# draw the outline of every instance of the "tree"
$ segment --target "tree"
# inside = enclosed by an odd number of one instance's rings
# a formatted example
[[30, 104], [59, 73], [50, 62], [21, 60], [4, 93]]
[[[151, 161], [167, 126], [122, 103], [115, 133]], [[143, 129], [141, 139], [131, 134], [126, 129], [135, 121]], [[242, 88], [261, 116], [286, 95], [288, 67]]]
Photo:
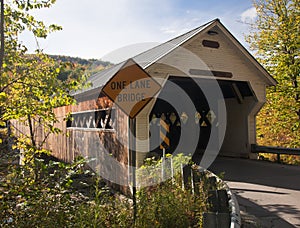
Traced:
[[300, 147], [300, 137], [299, 133], [300, 127], [300, 60], [299, 56], [300, 46], [300, 0], [254, 0], [254, 6], [258, 15], [252, 25], [252, 33], [246, 38], [250, 44], [253, 51], [257, 58], [278, 82], [277, 87], [268, 89], [267, 94], [267, 103], [257, 118], [259, 142], [264, 144], [271, 145], [295, 147]]
[[[54, 113], [53, 109], [60, 106], [68, 105], [74, 103], [74, 99], [69, 94], [70, 91], [79, 88], [80, 84], [77, 80], [70, 80], [68, 83], [58, 80], [58, 75], [63, 69], [64, 65], [60, 65], [38, 48], [35, 54], [28, 54], [26, 46], [19, 41], [19, 34], [25, 30], [31, 31], [36, 39], [42, 38], [46, 38], [49, 33], [54, 31], [61, 30], [61, 26], [53, 25], [46, 26], [43, 22], [38, 20], [30, 14], [31, 10], [51, 7], [55, 2], [55, 0], [15, 0], [4, 3], [4, 45], [0, 46], [5, 48], [1, 69], [0, 88], [0, 107], [1, 114], [0, 121], [3, 123], [12, 119], [21, 120], [28, 129], [29, 134], [23, 134], [24, 137], [19, 139], [19, 145], [34, 154], [43, 151], [43, 145], [50, 133], [59, 133], [60, 129], [55, 128], [55, 124], [58, 120]], [[44, 139], [37, 141], [36, 132], [37, 122], [44, 132]]]
[[0, 77], [2, 74], [2, 69], [4, 54], [4, 0], [1, 0], [0, 3], [1, 4], [0, 9]]

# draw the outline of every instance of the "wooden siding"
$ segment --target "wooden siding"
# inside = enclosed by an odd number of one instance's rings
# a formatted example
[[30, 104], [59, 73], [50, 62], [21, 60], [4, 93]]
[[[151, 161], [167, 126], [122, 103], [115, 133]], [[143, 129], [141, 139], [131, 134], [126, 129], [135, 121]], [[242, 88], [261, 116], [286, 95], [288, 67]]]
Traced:
[[[112, 107], [113, 102], [106, 97], [102, 96], [96, 100], [92, 100], [80, 102], [76, 105], [60, 107], [55, 109], [54, 112], [59, 121], [54, 126], [62, 130], [62, 134], [51, 134], [45, 144], [45, 148], [51, 151], [53, 156], [65, 162], [72, 162], [77, 156], [81, 156], [89, 158], [97, 158], [99, 162], [96, 164], [90, 164], [92, 165], [102, 172], [116, 173], [116, 180], [123, 178], [122, 182], [127, 181], [128, 175], [128, 118], [120, 109], [116, 108], [116, 129], [111, 130], [101, 129], [77, 129], [67, 128], [67, 124], [65, 118], [68, 113], [110, 108]], [[116, 167], [105, 166], [101, 166], [101, 162], [105, 162], [104, 150], [108, 151], [116, 160], [120, 165], [118, 170], [112, 170]], [[23, 123], [19, 121], [12, 121], [16, 136], [25, 135], [29, 135], [29, 128]], [[45, 134], [44, 129], [38, 125], [38, 121], [34, 121], [34, 125], [37, 130], [36, 135], [39, 142], [42, 140]], [[122, 187], [118, 185], [113, 186], [125, 193], [129, 194], [129, 190], [128, 187]], [[100, 170], [104, 168], [108, 170]]]
[[137, 116], [136, 121], [136, 133], [138, 142], [136, 146], [136, 154], [137, 152], [136, 161], [136, 166], [138, 167], [142, 165], [147, 154], [148, 151], [149, 153], [149, 118], [146, 112], [146, 116], [145, 113], [141, 113]]
[[251, 113], [252, 108], [255, 104], [255, 100], [250, 97], [245, 99], [241, 105], [236, 99], [226, 99], [225, 104], [226, 102], [227, 116], [227, 123], [225, 136], [223, 144], [221, 151], [221, 154], [226, 155], [242, 157], [247, 157], [251, 151], [251, 142], [249, 142], [249, 128], [253, 128], [253, 125], [249, 125], [248, 118], [249, 113]]

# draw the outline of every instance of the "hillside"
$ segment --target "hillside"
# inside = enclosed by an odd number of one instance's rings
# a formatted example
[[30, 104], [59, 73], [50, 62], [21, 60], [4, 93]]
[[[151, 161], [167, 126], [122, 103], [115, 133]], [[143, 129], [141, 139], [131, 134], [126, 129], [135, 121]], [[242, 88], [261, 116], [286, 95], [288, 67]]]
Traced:
[[66, 69], [59, 74], [59, 79], [63, 81], [67, 80], [70, 78], [74, 78], [78, 77], [80, 73], [84, 72], [85, 74], [89, 76], [93, 74], [109, 67], [114, 64], [108, 62], [95, 59], [85, 59], [77, 57], [66, 56], [58, 55], [48, 55], [53, 59], [58, 62], [65, 63], [71, 63]]

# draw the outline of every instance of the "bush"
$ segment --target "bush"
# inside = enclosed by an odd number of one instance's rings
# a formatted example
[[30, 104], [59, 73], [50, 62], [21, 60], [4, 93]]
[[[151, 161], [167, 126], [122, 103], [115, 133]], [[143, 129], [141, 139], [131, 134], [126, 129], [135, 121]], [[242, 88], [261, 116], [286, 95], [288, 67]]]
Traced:
[[[82, 159], [78, 160], [71, 164], [67, 164], [53, 161], [47, 162], [45, 160], [35, 158], [33, 162], [20, 167], [17, 165], [11, 166], [10, 170], [7, 175], [1, 176], [0, 193], [0, 221], [1, 227], [135, 227], [201, 227], [202, 221], [202, 214], [207, 208], [207, 181], [203, 180], [196, 185], [194, 191], [188, 188], [183, 189], [182, 184], [182, 179], [178, 173], [174, 178], [158, 185], [139, 189], [137, 196], [137, 203], [136, 220], [133, 221], [134, 213], [132, 200], [119, 194], [114, 193], [98, 178], [93, 175], [85, 173], [83, 167], [85, 163]], [[89, 188], [82, 191], [84, 186]], [[199, 194], [192, 194], [195, 192]]]
[[77, 201], [81, 196], [75, 192], [70, 191], [70, 187], [72, 182], [71, 178], [74, 173], [78, 173], [84, 164], [81, 160], [71, 164], [66, 164], [59, 162], [49, 162], [47, 165], [43, 160], [35, 158], [34, 163], [22, 166], [14, 165], [10, 167], [7, 175], [3, 177], [0, 186], [1, 191], [0, 196], [0, 220], [3, 227], [44, 227], [48, 226], [53, 227], [58, 227], [72, 221], [74, 212], [77, 210]]
[[136, 223], [137, 227], [201, 227], [201, 218], [202, 212], [206, 211], [206, 195], [203, 191], [199, 194], [195, 195], [189, 190], [183, 190], [181, 186], [177, 183], [174, 183], [170, 180], [150, 190], [145, 189], [140, 191], [138, 195], [138, 206], [137, 221]]
[[[149, 183], [161, 182], [162, 183], [143, 188], [138, 192], [137, 201], [137, 227], [201, 227], [202, 221], [202, 213], [207, 210], [207, 194], [208, 184], [206, 175], [202, 175], [201, 182], [196, 183], [192, 189], [190, 171], [195, 175], [201, 175], [198, 171], [198, 167], [191, 163], [191, 157], [180, 154], [174, 157], [167, 153], [165, 162], [161, 159], [156, 162], [155, 158], [147, 158], [144, 165], [137, 172], [140, 183], [145, 186]], [[183, 181], [182, 172], [183, 172], [182, 167], [186, 165], [189, 171]], [[162, 164], [164, 164], [164, 170], [162, 175]], [[163, 179], [167, 181], [162, 182]]]

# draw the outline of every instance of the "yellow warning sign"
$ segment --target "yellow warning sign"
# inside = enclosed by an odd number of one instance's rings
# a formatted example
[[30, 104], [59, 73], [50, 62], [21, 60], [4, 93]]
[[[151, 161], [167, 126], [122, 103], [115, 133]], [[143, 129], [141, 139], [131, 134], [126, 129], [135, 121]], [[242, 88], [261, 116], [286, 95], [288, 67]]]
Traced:
[[103, 88], [102, 91], [119, 107], [128, 115], [133, 119], [147, 104], [155, 95], [156, 93], [160, 91], [161, 87], [153, 78], [149, 75], [133, 60], [129, 59], [121, 68], [110, 80]]
[[160, 122], [160, 138], [162, 142], [160, 146], [160, 149], [168, 148], [170, 145], [170, 141], [167, 134], [169, 133], [169, 126], [161, 117]]

